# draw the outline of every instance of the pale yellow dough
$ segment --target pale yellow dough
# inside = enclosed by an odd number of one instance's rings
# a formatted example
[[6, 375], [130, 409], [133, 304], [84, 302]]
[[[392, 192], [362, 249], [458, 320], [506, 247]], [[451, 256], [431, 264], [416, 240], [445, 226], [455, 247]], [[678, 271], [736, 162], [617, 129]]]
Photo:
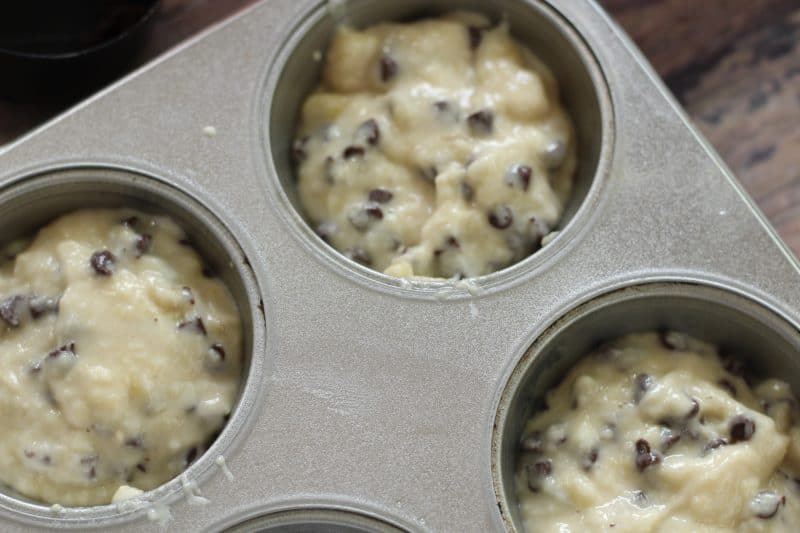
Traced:
[[480, 14], [454, 13], [443, 17], [406, 24], [381, 24], [361, 31], [342, 26], [336, 33], [326, 55], [321, 85], [305, 102], [293, 152], [298, 164], [298, 190], [303, 209], [319, 234], [351, 258], [377, 270], [401, 277], [471, 277], [487, 274], [517, 262], [539, 249], [542, 238], [556, 226], [571, 192], [575, 161], [575, 145], [571, 122], [559, 102], [558, 87], [548, 68], [525, 48], [510, 38], [506, 24], [493, 25]]
[[[525, 529], [530, 532], [694, 532], [796, 532], [800, 523], [800, 421], [797, 401], [786, 383], [771, 378], [751, 388], [728, 361], [721, 360], [715, 347], [675, 332], [667, 334], [631, 334], [603, 347], [580, 362], [559, 386], [547, 393], [547, 409], [536, 414], [525, 426], [515, 478]], [[637, 445], [641, 438], [651, 447], [649, 453]]]
[[[150, 490], [175, 476], [204, 451], [209, 439], [222, 427], [238, 393], [241, 371], [241, 329], [238, 311], [230, 294], [219, 278], [205, 277], [203, 261], [186, 242], [183, 231], [168, 218], [124, 210], [84, 210], [63, 216], [40, 230], [29, 245], [11, 247], [25, 250], [5, 258], [0, 270], [0, 389], [0, 481], [25, 496], [48, 503], [68, 505], [108, 504], [122, 486], [128, 495], [135, 489]], [[103, 250], [113, 254], [113, 263], [96, 263], [107, 275], [92, 267], [92, 257]]]

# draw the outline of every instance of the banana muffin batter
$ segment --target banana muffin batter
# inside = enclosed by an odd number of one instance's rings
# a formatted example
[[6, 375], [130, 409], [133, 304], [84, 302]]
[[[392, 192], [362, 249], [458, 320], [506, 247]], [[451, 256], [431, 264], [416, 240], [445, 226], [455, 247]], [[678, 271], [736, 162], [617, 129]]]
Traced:
[[325, 59], [321, 86], [304, 102], [299, 130], [292, 152], [298, 168], [298, 195], [306, 214], [320, 236], [351, 259], [388, 274], [401, 277], [470, 277], [493, 273], [530, 255], [558, 222], [570, 193], [575, 165], [575, 145], [571, 122], [560, 104], [557, 84], [548, 68], [528, 50], [511, 39], [506, 23], [493, 26], [483, 15], [461, 12], [408, 24], [381, 24], [362, 31], [342, 27], [336, 32]]
[[0, 442], [0, 482], [31, 499], [66, 505], [107, 504], [122, 485], [149, 491], [177, 475], [200, 455], [225, 422], [238, 393], [241, 371], [241, 327], [236, 305], [224, 284], [203, 263], [179, 227], [168, 218], [127, 210], [82, 210], [64, 216], [43, 227], [29, 243], [15, 243], [7, 247], [0, 268], [0, 420], [3, 430]]
[[739, 361], [719, 354], [713, 346], [675, 332], [628, 335], [602, 347], [577, 364], [562, 383], [546, 395], [546, 409], [534, 415], [523, 432], [515, 479], [526, 531], [582, 532], [587, 531], [637, 532], [793, 532], [800, 526], [800, 432], [798, 404], [787, 383], [772, 378], [755, 384], [743, 375]]

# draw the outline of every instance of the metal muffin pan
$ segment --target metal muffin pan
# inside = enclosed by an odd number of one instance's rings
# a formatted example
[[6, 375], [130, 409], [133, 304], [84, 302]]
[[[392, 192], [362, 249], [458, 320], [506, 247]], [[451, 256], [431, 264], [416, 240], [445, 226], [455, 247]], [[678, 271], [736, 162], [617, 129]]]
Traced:
[[[201, 250], [234, 287], [240, 308], [252, 323], [250, 363], [241, 401], [214, 447], [185, 473], [210, 503], [193, 506], [176, 479], [145, 496], [149, 501], [170, 507], [170, 531], [221, 531], [263, 517], [264, 528], [287, 517], [291, 526], [323, 531], [352, 527], [380, 530], [379, 523], [409, 531], [503, 531], [514, 528], [513, 496], [504, 493], [502, 450], [520, 429], [507, 421], [518, 382], [544, 387], [575, 353], [560, 360], [548, 340], [570, 339], [577, 350], [584, 340], [567, 325], [583, 316], [595, 336], [614, 335], [628, 324], [650, 327], [660, 315], [654, 312], [630, 322], [622, 313], [587, 312], [639, 289], [665, 310], [682, 310], [668, 325], [698, 313], [717, 316], [714, 336], [726, 322], [750, 324], [753, 335], [737, 334], [743, 343], [761, 339], [785, 353], [768, 368], [797, 382], [796, 333], [800, 310], [800, 266], [688, 120], [627, 38], [592, 1], [550, 2], [544, 0], [464, 1], [268, 0], [198, 37], [0, 152], [0, 213], [7, 214], [3, 237], [22, 232], [65, 208], [129, 201], [172, 214], [201, 241]], [[538, 35], [564, 39], [556, 51], [535, 48], [562, 77], [567, 104], [592, 116], [578, 122], [583, 148], [577, 200], [561, 236], [526, 261], [465, 286], [445, 282], [407, 283], [364, 269], [324, 246], [309, 230], [290, 200], [287, 150], [299, 97], [280, 96], [282, 69], [292, 69], [296, 93], [310, 87], [318, 66], [313, 59], [314, 46], [322, 46], [335, 21], [404, 18], [452, 8], [477, 8], [495, 17], [506, 11], [516, 38], [534, 43]], [[112, 506], [66, 509], [59, 513], [7, 494], [0, 498], [0, 530], [9, 532], [64, 527], [118, 531], [159, 531], [143, 509], [121, 513]], [[231, 482], [214, 462], [223, 455], [235, 480]], [[79, 190], [62, 203], [50, 199], [61, 190]], [[670, 287], [663, 296], [645, 287]], [[762, 353], [749, 344], [744, 351], [755, 357]], [[533, 398], [544, 391], [520, 388]], [[214, 126], [217, 135], [204, 134], [205, 126]], [[310, 51], [305, 74], [301, 59]]]

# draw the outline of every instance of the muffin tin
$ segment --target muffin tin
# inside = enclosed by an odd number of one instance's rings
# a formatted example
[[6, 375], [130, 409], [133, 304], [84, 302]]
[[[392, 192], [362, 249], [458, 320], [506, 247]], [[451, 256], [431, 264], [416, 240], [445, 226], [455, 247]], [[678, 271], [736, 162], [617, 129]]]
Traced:
[[[157, 531], [162, 527], [147, 518], [172, 513], [166, 528], [176, 531], [502, 531], [519, 529], [513, 492], [507, 490], [521, 421], [543, 393], [591, 343], [639, 328], [672, 327], [721, 344], [738, 346], [757, 370], [786, 379], [800, 392], [798, 263], [695, 129], [629, 40], [592, 1], [481, 0], [268, 0], [205, 33], [0, 152], [0, 241], [28, 233], [59, 213], [84, 206], [129, 205], [170, 214], [191, 234], [199, 249], [231, 287], [244, 319], [247, 363], [241, 396], [231, 419], [211, 449], [178, 478], [145, 495], [144, 505], [60, 509], [32, 502], [7, 491], [0, 495], [0, 529], [7, 532], [54, 528]], [[555, 240], [520, 264], [469, 282], [404, 281], [369, 270], [343, 257], [314, 235], [295, 206], [289, 151], [298, 106], [320, 71], [319, 55], [337, 23], [367, 24], [422, 16], [458, 8], [484, 11], [496, 21], [505, 16], [515, 37], [531, 46], [560, 77], [564, 102], [576, 120], [581, 153], [575, 196]], [[208, 505], [187, 497], [185, 484], [196, 483]]]

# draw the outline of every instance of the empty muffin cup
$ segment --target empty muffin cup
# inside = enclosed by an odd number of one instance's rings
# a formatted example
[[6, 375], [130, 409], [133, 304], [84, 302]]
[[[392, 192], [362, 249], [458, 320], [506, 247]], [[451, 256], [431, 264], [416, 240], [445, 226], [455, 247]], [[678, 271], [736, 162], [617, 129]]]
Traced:
[[[681, 344], [687, 337], [663, 332], [680, 332], [708, 344], [697, 349], [712, 354], [724, 354], [745, 380], [777, 378], [787, 383], [795, 393], [800, 389], [800, 337], [794, 325], [757, 298], [745, 296], [738, 291], [687, 283], [654, 283], [623, 288], [597, 297], [571, 310], [547, 328], [528, 350], [511, 374], [499, 402], [492, 441], [492, 468], [494, 487], [504, 523], [510, 531], [524, 531], [517, 487], [517, 469], [523, 448], [534, 454], [533, 443], [521, 443], [531, 433], [525, 428], [532, 416], [546, 411], [545, 394], [559, 384], [578, 361], [610, 344], [612, 361], [618, 346], [612, 341], [642, 337], [624, 337], [631, 333], [660, 332], [665, 353]], [[643, 476], [664, 457], [654, 443], [637, 443], [629, 454]], [[705, 441], [690, 429], [682, 435], [689, 423], [673, 424], [665, 417], [659, 428], [673, 436], [666, 445], [673, 445], [683, 435], [685, 441]], [[749, 439], [748, 425], [731, 423], [719, 445], [726, 445]], [[701, 405], [696, 411], [691, 398], [687, 402], [687, 421], [697, 415], [699, 424], [706, 413], [710, 421], [720, 413], [705, 411], [704, 398], [698, 398]], [[545, 477], [551, 475], [552, 464], [545, 460], [531, 469]], [[639, 374], [629, 379], [642, 378], [640, 390], [647, 391], [652, 383], [647, 374]], [[598, 457], [596, 452], [587, 454], [583, 470], [590, 470]], [[748, 506], [760, 506], [768, 495], [757, 496]], [[646, 493], [640, 490], [641, 501], [633, 504], [647, 506]], [[720, 394], [731, 388], [721, 379]], [[648, 393], [642, 392], [638, 398], [633, 389], [632, 404]], [[580, 439], [577, 435], [563, 435], [564, 441]], [[662, 468], [677, 468], [668, 459]], [[609, 440], [614, 443], [613, 427], [609, 426]], [[776, 506], [786, 505], [774, 497]], [[621, 530], [627, 524], [615, 524]], [[685, 398], [675, 396], [678, 403]], [[736, 397], [736, 389], [729, 396]], [[683, 345], [679, 351], [688, 351]]]
[[330, 509], [295, 509], [276, 512], [252, 519], [227, 529], [227, 533], [401, 533], [405, 530], [378, 519], [354, 512]]
[[[385, 3], [376, 1], [347, 3], [341, 11], [323, 3], [307, 14], [287, 36], [287, 41], [270, 70], [262, 105], [268, 120], [263, 139], [276, 182], [272, 185], [282, 212], [310, 247], [342, 267], [396, 285], [395, 280], [361, 267], [385, 264], [357, 246], [338, 252], [324, 242], [326, 225], [318, 221], [311, 222], [302, 206], [297, 189], [297, 156], [304, 150], [294, 142], [298, 136], [298, 124], [304, 102], [321, 78], [326, 51], [340, 24], [364, 29], [386, 21], [416, 21], [458, 11], [472, 11], [489, 20], [489, 24], [507, 24], [511, 37], [531, 50], [551, 71], [560, 88], [559, 97], [575, 127], [576, 164], [571, 192], [561, 214], [552, 225], [531, 219], [539, 232], [549, 236], [542, 250], [511, 264], [500, 262], [491, 268], [474, 268], [446, 257], [447, 250], [437, 248], [430, 253], [431, 261], [446, 264], [434, 277], [469, 277], [503, 279], [528, 271], [529, 257], [544, 257], [560, 247], [552, 243], [565, 241], [589, 215], [611, 154], [613, 135], [610, 97], [599, 65], [576, 30], [545, 2], [506, 0], [487, 5], [483, 1], [454, 1]], [[359, 232], [375, 220], [387, 225], [392, 217], [381, 212], [391, 206], [391, 196], [383, 190], [370, 191], [367, 210], [347, 218]], [[499, 211], [473, 215], [483, 223], [485, 219], [502, 234], [509, 226], [507, 212], [500, 206]], [[525, 189], [532, 180], [528, 167], [524, 167], [508, 178], [509, 186]], [[390, 276], [408, 277], [418, 275], [404, 267], [409, 263], [402, 260], [384, 270]], [[391, 248], [393, 241], [400, 243], [395, 251], [405, 249], [403, 242], [382, 235], [369, 238], [370, 246]], [[381, 134], [367, 136], [366, 128], [375, 131], [375, 122], [366, 121], [363, 131], [366, 144], [377, 144]], [[364, 156], [359, 145], [343, 151], [343, 162]], [[512, 249], [527, 249], [527, 244], [517, 242], [516, 233], [505, 240]], [[474, 131], [486, 125], [477, 112], [468, 122]], [[444, 243], [458, 251], [459, 239], [444, 239]], [[474, 41], [480, 41], [481, 30], [476, 28]], [[461, 249], [462, 255], [467, 256], [466, 246]]]
[[[84, 486], [76, 483], [76, 495], [36, 496], [48, 501], [43, 504], [5, 486], [0, 494], [0, 507], [36, 525], [80, 525], [115, 522], [197, 483], [199, 475], [211, 469], [241, 431], [260, 382], [262, 360], [251, 355], [264, 346], [264, 318], [258, 307], [261, 298], [255, 277], [235, 237], [216, 216], [185, 193], [150, 176], [127, 171], [92, 167], [54, 170], [12, 182], [0, 191], [0, 240], [5, 244], [6, 262], [24, 275], [39, 269], [65, 282], [67, 290], [52, 299], [29, 291], [3, 300], [0, 311], [6, 335], [21, 335], [27, 327], [41, 327], [49, 312], [58, 325], [56, 337], [68, 336], [70, 341], [37, 359], [21, 381], [43, 387], [52, 407], [43, 414], [51, 423], [59, 412], [70, 428], [86, 427], [86, 434], [106, 435], [101, 442], [119, 442], [119, 455], [141, 455], [134, 469], [103, 461], [103, 454], [77, 438], [78, 449], [60, 449], [67, 445], [36, 442], [24, 447], [24, 464], [38, 469], [62, 463], [65, 470], [85, 472]], [[116, 319], [128, 312], [135, 331], [150, 322], [156, 337], [162, 329], [171, 340], [160, 345], [163, 352], [184, 358], [184, 344], [200, 355], [192, 360], [192, 387], [178, 386], [188, 378], [176, 376], [176, 383], [144, 383], [145, 369], [119, 384], [110, 373], [104, 383], [103, 354], [115, 341], [109, 337], [95, 338], [95, 322], [112, 315]], [[170, 479], [156, 472], [156, 450], [147, 446], [148, 430], [116, 412], [116, 418], [125, 422], [118, 429], [91, 418], [107, 409], [117, 395], [144, 417], [168, 410], [201, 420], [186, 424], [186, 428], [198, 428], [198, 443], [187, 448], [175, 434], [164, 440], [177, 459], [164, 459]], [[150, 476], [152, 481], [141, 481], [148, 492], [126, 487], [118, 497], [134, 496], [139, 505], [102, 505], [91, 491], [92, 479], [118, 479], [125, 486], [125, 471], [135, 487], [137, 477]], [[77, 285], [98, 294], [98, 303], [121, 294], [133, 297], [104, 311], [92, 305], [92, 296], [82, 297]], [[75, 378], [78, 368], [90, 386], [69, 389], [64, 383]], [[151, 346], [142, 338], [126, 337], [126, 346]], [[93, 241], [113, 241], [113, 249], [95, 250]], [[194, 287], [180, 286], [185, 272], [192, 272]], [[43, 494], [51, 494], [47, 474], [42, 476]], [[135, 359], [146, 362], [152, 350], [144, 349]], [[168, 365], [152, 363], [161, 369], [155, 375], [169, 375]], [[119, 335], [125, 335], [125, 324], [116, 322]], [[23, 492], [38, 494], [27, 481]], [[55, 243], [54, 256], [46, 249], [47, 242]], [[62, 321], [58, 309], [72, 309]], [[180, 420], [174, 420], [174, 431], [178, 431]], [[238, 323], [237, 331], [224, 331]], [[77, 316], [91, 319], [85, 324]], [[217, 381], [226, 388], [217, 390]]]

